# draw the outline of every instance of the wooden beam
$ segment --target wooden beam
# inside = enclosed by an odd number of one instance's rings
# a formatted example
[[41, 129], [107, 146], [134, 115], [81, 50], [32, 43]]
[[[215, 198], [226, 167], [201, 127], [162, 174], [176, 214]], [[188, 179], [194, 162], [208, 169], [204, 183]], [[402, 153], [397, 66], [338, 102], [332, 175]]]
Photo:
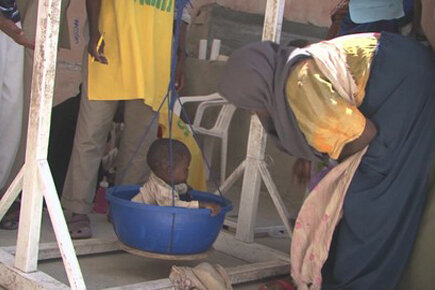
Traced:
[[[264, 162], [264, 155], [267, 141], [266, 134], [258, 118], [254, 114], [251, 118], [251, 122], [248, 141], [246, 163], [246, 167], [243, 182], [236, 235], [237, 239], [247, 242], [253, 242], [254, 238], [255, 223], [258, 207], [259, 194], [261, 182], [261, 177], [258, 168], [258, 163]], [[267, 40], [279, 42], [280, 38], [283, 16], [285, 0], [267, 0], [262, 40]]]
[[23, 289], [28, 290], [43, 290], [41, 289], [50, 290], [65, 290], [70, 289], [68, 286], [58, 281], [46, 274], [42, 272], [38, 271], [30, 273], [25, 273], [20, 271], [13, 266], [14, 261], [14, 257], [8, 253], [0, 249], [0, 285], [7, 289], [15, 289], [19, 290]]
[[21, 190], [22, 190], [23, 180], [24, 168], [25, 167], [21, 168], [19, 172], [3, 196], [0, 201], [0, 222], [4, 216], [18, 196]]
[[144, 282], [117, 287], [103, 289], [106, 290], [134, 290], [138, 289], [145, 290], [175, 290], [171, 281], [167, 278], [163, 279], [155, 280], [152, 281]]
[[38, 14], [32, 85], [26, 153], [23, 190], [17, 241], [17, 251], [15, 259], [15, 267], [26, 273], [36, 271], [42, 212], [43, 195], [38, 186], [38, 160], [46, 160], [47, 156], [49, 131], [56, 69], [61, 0], [40, 0], [38, 6]]
[[212, 61], [216, 61], [220, 53], [221, 40], [219, 39], [213, 39], [211, 49], [210, 56], [210, 60]]
[[[255, 243], [248, 244], [237, 240], [234, 236], [222, 230], [213, 246], [216, 250], [228, 255], [232, 256], [238, 259], [252, 263], [269, 261], [274, 259], [289, 262], [289, 254], [271, 248], [266, 246]], [[88, 239], [86, 240], [77, 240], [73, 242], [75, 251], [78, 256], [97, 254], [121, 251], [119, 241], [115, 240]], [[40, 245], [39, 260], [45, 260], [61, 258], [59, 248], [55, 242], [43, 243]], [[12, 255], [15, 255], [15, 247], [11, 246], [12, 247], [2, 247], [0, 249]]]
[[235, 285], [243, 283], [250, 282], [267, 278], [290, 274], [290, 263], [278, 260], [274, 261], [264, 262], [260, 263], [248, 264], [234, 267], [226, 268], [226, 270], [230, 278], [231, 284]]
[[[237, 179], [243, 175], [245, 168], [246, 161], [243, 161], [231, 174], [220, 186], [220, 189], [222, 193], [226, 193], [237, 180]], [[215, 190], [215, 194], [219, 194], [219, 192]]]
[[268, 41], [266, 40], [273, 41], [279, 43], [280, 41], [281, 33], [285, 4], [286, 0], [267, 0], [266, 6], [265, 17], [263, 28], [263, 32], [262, 39], [264, 41]]
[[47, 160], [40, 160], [38, 164], [39, 179], [38, 180], [40, 191], [44, 193], [45, 200], [56, 239], [61, 255], [69, 283], [72, 289], [86, 289], [84, 281], [78, 261], [68, 229], [61, 205], [56, 190], [49, 167]]
[[[121, 251], [118, 240], [112, 240], [90, 239], [84, 240], [77, 240], [73, 241], [74, 248], [77, 256], [82, 256], [94, 254], [98, 254], [114, 252]], [[61, 255], [58, 246], [56, 242], [51, 242], [49, 243], [44, 243], [40, 244], [38, 260], [40, 261], [52, 259], [56, 259], [61, 258]], [[14, 256], [16, 249], [15, 245], [10, 247], [4, 247], [0, 248], [2, 250]]]
[[[289, 255], [260, 244], [254, 243], [247, 244], [238, 240], [232, 235], [222, 231], [214, 245], [215, 250], [253, 264], [250, 264], [227, 268], [230, 277], [233, 284], [237, 284], [266, 278], [281, 275], [289, 274]], [[112, 252], [120, 250], [119, 242], [115, 240], [110, 241], [95, 239], [73, 241], [77, 255], [83, 255]], [[136, 289], [154, 289], [158, 290], [169, 289], [173, 289], [169, 279], [157, 280], [107, 289], [107, 290]], [[61, 257], [57, 244], [53, 243], [44, 243], [40, 245], [39, 260], [55, 259]], [[12, 261], [15, 247], [4, 247], [0, 249], [0, 253], [6, 254], [9, 260]], [[33, 288], [23, 288], [26, 289], [35, 289]]]
[[[265, 278], [288, 275], [290, 271], [290, 266], [287, 262], [275, 260], [267, 262], [250, 264], [233, 267], [225, 268], [232, 284], [233, 285], [260, 280]], [[104, 289], [107, 290], [131, 290], [135, 289], [150, 290], [170, 290], [174, 289], [173, 285], [167, 277], [166, 279], [157, 280], [118, 287]]]
[[[283, 225], [273, 225], [269, 226], [256, 226], [254, 232], [254, 238], [265, 237], [265, 236], [276, 237], [275, 235], [279, 235], [280, 232], [285, 232], [287, 231], [285, 226]], [[233, 232], [237, 227], [237, 217], [229, 217], [224, 220], [224, 226], [226, 226], [228, 231]], [[281, 234], [280, 237], [284, 237]]]
[[153, 259], [161, 260], [180, 261], [195, 261], [207, 258], [207, 257], [215, 251], [212, 247], [204, 252], [195, 254], [183, 255], [176, 255], [156, 253], [136, 249], [128, 246], [120, 242], [120, 248], [124, 251], [134, 255], [146, 258]]
[[271, 248], [266, 246], [255, 243], [246, 243], [238, 240], [232, 235], [228, 233], [221, 231], [216, 241], [213, 246], [216, 250], [228, 255], [232, 256], [236, 258], [247, 262], [252, 263], [264, 262], [272, 260], [280, 260], [289, 263], [290, 259], [289, 254]]
[[287, 207], [282, 199], [274, 182], [273, 181], [271, 176], [268, 170], [265, 162], [263, 162], [258, 164], [258, 168], [267, 188], [273, 202], [291, 240], [292, 237], [292, 228], [290, 224], [289, 218], [290, 218]]

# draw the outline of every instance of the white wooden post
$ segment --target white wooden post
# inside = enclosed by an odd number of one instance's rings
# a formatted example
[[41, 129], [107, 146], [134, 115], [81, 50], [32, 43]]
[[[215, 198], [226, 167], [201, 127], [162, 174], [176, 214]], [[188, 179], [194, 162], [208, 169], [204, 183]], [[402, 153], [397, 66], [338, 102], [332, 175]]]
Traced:
[[[266, 134], [257, 116], [253, 115], [251, 118], [250, 131], [248, 142], [247, 155], [245, 160], [246, 164], [242, 186], [241, 199], [236, 234], [236, 238], [246, 242], [252, 242], [254, 239], [254, 234], [261, 182], [261, 175], [259, 169], [260, 163], [264, 163], [264, 155], [267, 141]], [[267, 0], [262, 39], [279, 43], [284, 10], [285, 0]], [[286, 226], [286, 228], [290, 229], [287, 217], [283, 222]], [[267, 183], [274, 183], [271, 179]], [[279, 207], [284, 207], [284, 204], [280, 204]], [[286, 211], [282, 210], [278, 211], [282, 213]]]
[[0, 222], [4, 216], [13, 203], [15, 201], [19, 194], [22, 189], [23, 181], [23, 174], [24, 168], [21, 168], [21, 169], [13, 181], [8, 189], [5, 193], [0, 201]]
[[213, 39], [212, 44], [210, 55], [210, 60], [213, 61], [217, 60], [218, 57], [220, 53], [221, 40], [219, 39]]
[[199, 43], [198, 59], [202, 60], [206, 60], [207, 52], [207, 39], [201, 39]]
[[39, 191], [38, 180], [38, 169], [37, 161], [46, 159], [47, 155], [52, 101], [56, 67], [61, 0], [46, 0], [44, 1], [39, 1], [35, 51], [34, 56], [33, 76], [27, 139], [27, 145], [24, 172], [24, 182], [21, 206], [20, 221], [17, 240], [17, 250], [15, 262], [15, 266], [23, 272], [29, 272], [36, 271], [42, 209], [43, 193]]
[[[26, 157], [24, 168], [22, 199], [15, 260], [15, 267], [25, 273], [35, 272], [37, 269], [43, 198], [45, 196], [55, 232], [59, 248], [63, 258], [66, 272], [72, 289], [86, 289], [85, 285], [60, 204], [48, 166], [47, 157], [51, 112], [56, 69], [61, 4], [61, 0], [40, 0], [38, 7], [38, 14], [31, 97], [27, 140]], [[15, 195], [21, 182], [21, 172], [8, 191], [11, 198]], [[10, 203], [10, 199], [5, 202]]]
[[266, 146], [267, 137], [259, 120], [256, 115], [251, 116], [250, 131], [248, 142], [247, 152], [244, 175], [243, 179], [241, 196], [236, 233], [236, 238], [242, 241], [251, 242], [254, 240], [254, 234], [261, 184], [261, 176], [257, 166], [258, 162], [264, 160], [264, 154]]

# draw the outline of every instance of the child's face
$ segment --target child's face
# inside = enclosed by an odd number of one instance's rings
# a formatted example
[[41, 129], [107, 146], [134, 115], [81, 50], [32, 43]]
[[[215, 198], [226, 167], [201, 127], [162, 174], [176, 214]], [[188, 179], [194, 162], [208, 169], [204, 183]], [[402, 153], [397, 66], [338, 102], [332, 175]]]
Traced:
[[174, 180], [174, 184], [176, 184], [185, 183], [187, 180], [189, 171], [189, 167], [191, 159], [191, 157], [190, 155], [183, 158], [184, 159], [180, 162], [179, 166], [175, 167], [173, 173]]

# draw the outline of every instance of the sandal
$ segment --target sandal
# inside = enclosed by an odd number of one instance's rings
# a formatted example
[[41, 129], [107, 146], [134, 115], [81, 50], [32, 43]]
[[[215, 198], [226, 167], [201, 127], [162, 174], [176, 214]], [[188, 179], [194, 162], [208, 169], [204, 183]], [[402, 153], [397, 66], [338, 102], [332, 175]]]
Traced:
[[90, 220], [88, 216], [85, 214], [72, 214], [71, 218], [67, 219], [67, 223], [69, 231], [70, 234], [72, 239], [87, 239], [92, 237], [92, 232], [90, 224]]
[[0, 229], [7, 230], [16, 230], [18, 227], [19, 221], [20, 207], [20, 203], [18, 202], [14, 202], [7, 212], [4, 217], [0, 222]]

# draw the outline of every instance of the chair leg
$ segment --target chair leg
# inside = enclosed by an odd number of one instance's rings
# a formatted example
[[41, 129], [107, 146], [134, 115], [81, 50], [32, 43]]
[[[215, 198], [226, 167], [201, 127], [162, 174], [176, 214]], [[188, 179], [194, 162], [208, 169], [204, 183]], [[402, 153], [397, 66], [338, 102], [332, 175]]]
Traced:
[[222, 137], [221, 148], [221, 165], [220, 178], [221, 182], [219, 183], [223, 184], [226, 178], [226, 172], [227, 154], [227, 149], [228, 137], [226, 134]]
[[[213, 137], [209, 136], [204, 136], [204, 140], [203, 145], [204, 143], [203, 151], [206, 162], [205, 160], [204, 162], [207, 169], [207, 180], [211, 179], [210, 178], [212, 165], [213, 155], [214, 143], [215, 141]], [[208, 163], [208, 164], [210, 167], [211, 168], [207, 168], [206, 160]]]

